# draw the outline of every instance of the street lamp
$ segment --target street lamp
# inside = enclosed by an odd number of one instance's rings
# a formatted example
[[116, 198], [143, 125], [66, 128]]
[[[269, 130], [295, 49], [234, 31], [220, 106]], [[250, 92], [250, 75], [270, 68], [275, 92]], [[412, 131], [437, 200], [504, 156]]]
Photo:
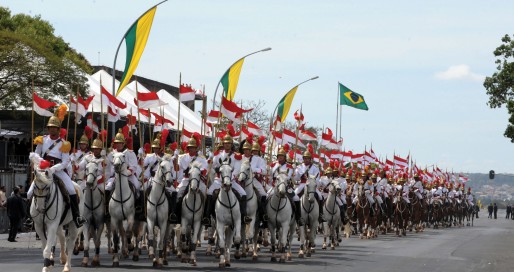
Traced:
[[[232, 66], [241, 60], [251, 55], [261, 52], [269, 51], [273, 48], [269, 47], [267, 48], [250, 53], [242, 57], [237, 60], [230, 66], [229, 67], [223, 75], [224, 75], [229, 71]], [[212, 109], [216, 108], [215, 107], [215, 102], [218, 89], [221, 82], [221, 77], [220, 79], [215, 90], [215, 95], [214, 93], [213, 100]], [[212, 144], [214, 147], [214, 136], [215, 131], [213, 128], [212, 133]], [[223, 79], [223, 76], [222, 77]]]

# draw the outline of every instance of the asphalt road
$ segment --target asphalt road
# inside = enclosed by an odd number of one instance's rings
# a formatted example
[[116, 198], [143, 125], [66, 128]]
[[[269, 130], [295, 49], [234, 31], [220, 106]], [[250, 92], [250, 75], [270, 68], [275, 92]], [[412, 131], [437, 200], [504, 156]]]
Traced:
[[[439, 271], [449, 272], [454, 271], [514, 271], [514, 220], [498, 219], [487, 219], [487, 215], [481, 212], [480, 219], [476, 220], [474, 227], [468, 227], [433, 230], [429, 228], [422, 233], [407, 233], [406, 237], [396, 237], [391, 234], [381, 236], [372, 240], [361, 240], [356, 236], [343, 240], [342, 245], [334, 250], [321, 251], [322, 236], [318, 236], [317, 251], [311, 258], [299, 259], [297, 255], [299, 242], [294, 241], [293, 250], [293, 260], [284, 264], [270, 263], [270, 254], [267, 249], [263, 250], [258, 261], [254, 262], [250, 258], [232, 261], [232, 267], [224, 270], [245, 271], [294, 271], [298, 272], [327, 271], [361, 271], [365, 272], [404, 271], [428, 272]], [[42, 251], [37, 248], [40, 243], [28, 234], [19, 234], [18, 243], [7, 243], [7, 234], [1, 234], [0, 239], [0, 255], [1, 271], [40, 271], [42, 267]], [[212, 257], [205, 256], [205, 245], [198, 251], [198, 267], [180, 263], [177, 258], [171, 256], [169, 265], [161, 270], [170, 271], [184, 270], [191, 271], [219, 271], [217, 260]], [[151, 266], [151, 261], [144, 252], [139, 262], [134, 262], [130, 259], [122, 260], [119, 268], [111, 268], [111, 258], [103, 247], [101, 253], [101, 271], [124, 271], [128, 270], [147, 271], [155, 271]], [[91, 271], [96, 269], [80, 267], [82, 253], [72, 259], [72, 271]], [[56, 265], [52, 271], [62, 271], [62, 265]], [[504, 211], [499, 211], [500, 217], [504, 217]]]

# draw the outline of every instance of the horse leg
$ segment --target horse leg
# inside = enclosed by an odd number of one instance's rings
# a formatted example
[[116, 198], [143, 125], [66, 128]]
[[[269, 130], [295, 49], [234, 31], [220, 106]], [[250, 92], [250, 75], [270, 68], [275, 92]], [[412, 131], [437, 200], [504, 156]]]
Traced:
[[271, 243], [271, 251], [272, 253], [271, 262], [277, 262], [276, 255], [276, 230], [274, 226], [269, 225], [269, 229], [270, 233], [269, 232]]
[[225, 268], [226, 264], [225, 263], [225, 249], [226, 251], [225, 244], [225, 227], [218, 219], [216, 223], [216, 228], [218, 239], [220, 253], [219, 258], [219, 268]]
[[[74, 246], [73, 241], [77, 239], [78, 234], [78, 230], [76, 227], [74, 222], [70, 222], [68, 225], [68, 235], [67, 235], [65, 244], [66, 246], [65, 251], [67, 252], [71, 252]], [[64, 266], [63, 272], [69, 272], [71, 269], [71, 255], [69, 254], [66, 255], [66, 260]], [[65, 248], [64, 243], [62, 243], [61, 248]], [[62, 257], [63, 250], [61, 249], [61, 259]]]
[[[100, 224], [99, 222], [98, 227], [94, 233], [95, 255], [92, 260], [91, 265], [94, 267], [98, 267], [100, 264], [100, 256], [99, 258], [101, 239], [101, 235], [103, 232], [104, 226], [103, 221], [102, 223], [100, 218]], [[89, 248], [89, 240], [87, 243], [87, 244]]]
[[[82, 231], [85, 242], [84, 246], [83, 255], [83, 259], [81, 265], [82, 267], [86, 267], [88, 266], [89, 258], [89, 245], [90, 247], [89, 238], [90, 231], [89, 229], [90, 227], [89, 222], [86, 222], [83, 227]], [[93, 227], [95, 226], [90, 226]], [[96, 243], [96, 238], [95, 241]]]
[[300, 227], [299, 226], [300, 238], [300, 247], [298, 255], [299, 258], [304, 258], [304, 253], [305, 247], [304, 249], [306, 242], [305, 234], [307, 227], [306, 229], [305, 225]]
[[140, 246], [140, 242], [142, 243], [144, 239], [144, 236], [145, 222], [137, 221], [135, 229], [133, 228], [130, 229], [136, 232], [133, 235], [135, 241], [134, 246], [133, 257], [133, 261], [139, 261], [140, 252], [141, 252]]
[[148, 233], [147, 235], [148, 243], [147, 241], [149, 259], [151, 259], [154, 263], [154, 267], [156, 259], [155, 261], [154, 235], [154, 231], [155, 227], [154, 226], [154, 222], [153, 218], [148, 218], [147, 223], [147, 229]]
[[[192, 242], [190, 246], [190, 259], [189, 263], [193, 266], [197, 266], [196, 250], [197, 244], [196, 242]], [[192, 236], [195, 241], [198, 240], [198, 236], [201, 232], [201, 224], [200, 220], [195, 220], [197, 221], [193, 222], [193, 234]]]
[[[55, 231], [48, 231], [46, 245], [44, 245], [43, 253], [44, 263], [43, 272], [50, 271], [50, 267], [52, 266], [50, 258], [51, 256], [51, 251], [54, 246], [56, 242], [56, 233]], [[48, 230], [56, 229], [55, 225], [52, 227], [48, 226]], [[44, 233], [42, 232], [43, 236], [41, 236], [42, 242], [44, 238]]]
[[[71, 252], [71, 250], [69, 251], [66, 250], [67, 245], [68, 245], [66, 242], [66, 238], [63, 231], [62, 227], [59, 227], [59, 229], [57, 232], [57, 237], [59, 238], [60, 248], [60, 262], [63, 266], [66, 263], [68, 252]], [[75, 238], [78, 236], [76, 235], [73, 237]], [[69, 243], [73, 244], [71, 241]]]

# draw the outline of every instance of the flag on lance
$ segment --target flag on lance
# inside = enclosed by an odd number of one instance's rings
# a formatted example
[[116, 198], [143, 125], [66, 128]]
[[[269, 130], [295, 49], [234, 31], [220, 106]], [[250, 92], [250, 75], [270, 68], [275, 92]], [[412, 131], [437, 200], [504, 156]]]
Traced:
[[231, 101], [224, 97], [222, 97], [221, 113], [230, 120], [236, 123], [239, 123], [241, 114], [249, 112], [253, 110], [253, 108], [251, 109], [244, 109], [240, 108], [237, 104]]
[[181, 85], [180, 88], [180, 102], [184, 102], [191, 101], [195, 100], [195, 90], [192, 89], [190, 85]]
[[221, 113], [220, 112], [215, 110], [211, 110], [207, 116], [206, 121], [206, 123], [211, 124], [217, 124], [220, 117], [221, 117]]
[[45, 100], [46, 99], [40, 98], [34, 91], [33, 93], [33, 110], [37, 113], [42, 116], [50, 117], [53, 116], [53, 113], [47, 110], [48, 108], [57, 106], [57, 104], [53, 102]]
[[251, 122], [252, 121], [247, 121], [247, 127], [248, 131], [254, 134], [255, 135], [259, 136], [263, 136], [264, 134], [264, 133], [261, 128], [257, 125]]
[[394, 165], [402, 169], [404, 168], [408, 168], [409, 164], [409, 155], [406, 160], [398, 156], [394, 155]]
[[307, 130], [302, 130], [301, 132], [300, 130], [299, 138], [306, 141], [316, 141], [317, 139], [317, 138], [316, 134], [311, 131]]
[[465, 182], [469, 181], [469, 177], [467, 177], [461, 174], [459, 174], [459, 181], [462, 183], [467, 183]]
[[89, 106], [94, 97], [94, 95], [89, 97], [86, 99], [81, 98], [79, 95], [76, 101], [71, 95], [70, 98], [70, 104], [69, 110], [70, 112], [74, 112], [82, 117], [85, 117], [88, 111]]
[[141, 108], [147, 109], [150, 108], [158, 107], [163, 106], [168, 104], [162, 101], [161, 101], [159, 97], [156, 92], [149, 92], [147, 93], [137, 92], [137, 98], [135, 101], [136, 105], [137, 105]]
[[95, 121], [92, 118], [92, 114], [89, 114], [87, 118], [87, 126], [89, 126], [94, 132], [99, 133], [99, 128]]

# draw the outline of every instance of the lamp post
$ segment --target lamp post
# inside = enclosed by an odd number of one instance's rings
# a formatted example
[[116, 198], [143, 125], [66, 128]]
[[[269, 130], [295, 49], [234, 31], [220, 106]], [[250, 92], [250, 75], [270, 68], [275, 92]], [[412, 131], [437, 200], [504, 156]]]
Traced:
[[[273, 48], [269, 47], [267, 48], [250, 53], [242, 57], [237, 60], [230, 66], [229, 67], [223, 75], [225, 75], [230, 69], [234, 64], [247, 57], [254, 54], [261, 52], [269, 51]], [[217, 85], [213, 98], [213, 102], [211, 110], [215, 108], [215, 102], [217, 94], [218, 89], [221, 82], [221, 77], [220, 80]], [[215, 131], [215, 129], [213, 129], [212, 132], [212, 147], [214, 147]], [[223, 76], [222, 77], [223, 79]]]

